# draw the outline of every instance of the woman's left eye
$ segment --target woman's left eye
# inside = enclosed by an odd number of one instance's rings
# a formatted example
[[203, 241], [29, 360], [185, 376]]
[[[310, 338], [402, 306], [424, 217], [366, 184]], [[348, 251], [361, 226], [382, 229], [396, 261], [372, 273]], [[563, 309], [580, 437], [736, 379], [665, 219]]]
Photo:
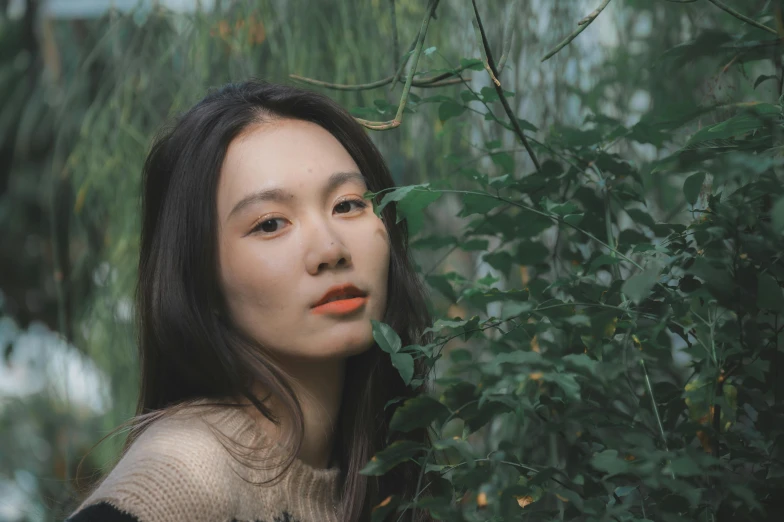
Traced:
[[368, 205], [364, 200], [360, 199], [350, 199], [348, 200], [344, 200], [337, 204], [334, 208], [336, 209], [341, 208], [346, 209], [346, 212], [338, 212], [341, 213], [346, 213], [351, 211], [351, 207], [350, 204], [352, 203], [356, 205], [357, 209], [365, 209]]

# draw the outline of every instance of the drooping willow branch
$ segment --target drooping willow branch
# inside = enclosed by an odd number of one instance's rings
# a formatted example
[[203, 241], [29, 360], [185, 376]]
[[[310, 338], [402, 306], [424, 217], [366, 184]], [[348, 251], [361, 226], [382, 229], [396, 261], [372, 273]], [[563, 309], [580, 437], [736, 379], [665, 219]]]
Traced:
[[[603, 0], [603, 3], [595, 10], [577, 23], [579, 27], [542, 58], [541, 63], [555, 55], [579, 35], [586, 27], [592, 23], [610, 2], [610, 0]], [[718, 8], [746, 23], [780, 37], [784, 37], [784, 35], [780, 35], [776, 30], [752, 19], [737, 11], [719, 0], [706, 0]], [[682, 4], [695, 3], [699, 0], [664, 0], [668, 2]]]
[[399, 52], [398, 34], [397, 25], [397, 21], [395, 4], [395, 0], [389, 0], [389, 4], [391, 17], [392, 27], [393, 51], [393, 70], [396, 71], [398, 70], [398, 61], [400, 57]]
[[552, 50], [545, 55], [541, 60], [542, 63], [556, 54], [565, 47], [590, 25], [606, 7], [611, 0], [603, 0], [602, 4], [596, 9], [594, 11], [578, 22], [579, 27], [562, 41]]
[[776, 30], [758, 22], [744, 15], [728, 6], [722, 2], [718, 0], [707, 0], [713, 4], [720, 9], [735, 17], [744, 22], [753, 26], [771, 33], [775, 35], [779, 36]]
[[537, 171], [541, 171], [541, 166], [523, 131], [517, 118], [511, 108], [505, 95], [498, 78], [499, 72], [494, 61], [487, 37], [483, 27], [476, 3], [476, 0], [472, 0], [472, 4], [474, 12], [474, 21], [475, 27], [478, 33], [477, 38], [481, 44], [485, 67], [493, 81], [493, 85], [505, 111], [516, 133], [529, 155]]

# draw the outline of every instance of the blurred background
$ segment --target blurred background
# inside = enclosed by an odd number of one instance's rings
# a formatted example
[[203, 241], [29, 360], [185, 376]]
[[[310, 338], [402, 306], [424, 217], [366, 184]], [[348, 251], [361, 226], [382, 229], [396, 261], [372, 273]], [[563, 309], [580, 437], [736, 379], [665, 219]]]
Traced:
[[[134, 413], [137, 381], [133, 300], [138, 243], [140, 170], [152, 136], [170, 116], [191, 106], [212, 87], [253, 76], [276, 82], [295, 83], [290, 74], [341, 84], [360, 84], [392, 76], [419, 28], [427, 2], [419, 0], [0, 0], [0, 445], [0, 521], [57, 521], [74, 507], [76, 465], [95, 442]], [[667, 51], [706, 30], [741, 24], [706, 2], [681, 4], [649, 0], [614, 2], [574, 42], [548, 61], [541, 61], [601, 0], [497, 0], [479, 3], [492, 47], [499, 52], [506, 38], [512, 42], [502, 82], [519, 116], [537, 127], [532, 136], [583, 125], [587, 115], [602, 114], [630, 126], [651, 113], [660, 117], [692, 107], [745, 99], [751, 69], [704, 59], [679, 68], [667, 62]], [[491, 173], [495, 165], [481, 144], [498, 139], [522, 171], [529, 170], [528, 157], [512, 136], [469, 112], [444, 127], [433, 105], [413, 105], [398, 130], [370, 133], [385, 155], [398, 185], [448, 178], [467, 164]], [[481, 58], [471, 21], [471, 1], [443, 0], [429, 29], [419, 70], [454, 68], [462, 58]], [[316, 86], [362, 118], [391, 120], [403, 85], [367, 90], [334, 90]], [[422, 273], [455, 270], [474, 280], [494, 271], [479, 261], [480, 252], [426, 250], [415, 254]], [[680, 184], [666, 177], [646, 176], [645, 184], [656, 213], [670, 218], [683, 208]], [[445, 196], [430, 208], [424, 232], [460, 230], [459, 204]], [[85, 461], [80, 480], [110, 464], [123, 442], [119, 435], [98, 446]], [[668, 153], [667, 147], [620, 142], [612, 150], [642, 165]], [[776, 102], [778, 87], [772, 80], [756, 87], [756, 98]], [[490, 84], [484, 70], [464, 75], [476, 91]], [[756, 13], [766, 1], [735, 2], [743, 12]], [[461, 314], [458, 306], [447, 310], [434, 294], [434, 309], [452, 316]], [[432, 89], [412, 89], [417, 98], [435, 94]], [[460, 85], [440, 88], [453, 96]], [[501, 285], [519, 285], [502, 277]]]

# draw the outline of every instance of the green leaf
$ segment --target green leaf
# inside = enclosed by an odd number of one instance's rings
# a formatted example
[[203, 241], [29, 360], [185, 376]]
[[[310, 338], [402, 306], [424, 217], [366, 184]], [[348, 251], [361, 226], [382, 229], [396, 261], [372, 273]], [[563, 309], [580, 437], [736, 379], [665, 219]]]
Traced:
[[476, 457], [472, 446], [468, 441], [455, 437], [457, 438], [444, 439], [438, 440], [433, 442], [433, 448], [437, 450], [445, 450], [451, 448], [453, 448], [459, 452], [469, 468], [475, 468], [475, 461]]
[[428, 275], [425, 279], [428, 284], [437, 290], [452, 302], [456, 302], [458, 298], [447, 277], [442, 274], [436, 274], [432, 275]]
[[484, 65], [482, 61], [478, 59], [472, 59], [460, 58], [460, 66], [466, 69], [477, 71], [481, 71], [484, 70]]
[[619, 263], [619, 258], [612, 256], [608, 254], [601, 254], [592, 260], [585, 274], [592, 274], [596, 272], [599, 268], [606, 266], [614, 265]]
[[750, 508], [762, 512], [763, 509], [757, 500], [754, 491], [749, 487], [743, 484], [730, 484], [729, 490], [738, 497]]
[[489, 182], [490, 186], [496, 189], [504, 189], [510, 186], [517, 184], [517, 180], [516, 180], [509, 174], [505, 174], [500, 176], [489, 178]]
[[507, 274], [511, 268], [514, 261], [513, 260], [512, 255], [507, 252], [501, 251], [496, 251], [498, 252], [486, 253], [482, 256], [482, 261], [488, 263], [489, 265], [505, 274]]
[[402, 346], [402, 343], [400, 338], [392, 328], [392, 327], [384, 323], [371, 319], [373, 337], [376, 342], [383, 351], [392, 354], [399, 352]]
[[497, 153], [490, 156], [493, 163], [500, 167], [501, 172], [505, 173], [509, 173], [514, 171], [514, 161], [511, 155], [507, 153]]
[[732, 280], [729, 275], [726, 268], [721, 269], [716, 267], [704, 257], [695, 257], [692, 265], [687, 269], [687, 273], [693, 274], [701, 279], [710, 286], [715, 293], [728, 293], [732, 287]]
[[374, 210], [375, 214], [380, 217], [381, 211], [390, 203], [399, 201], [406, 197], [410, 193], [416, 189], [425, 189], [429, 187], [429, 184], [422, 184], [418, 185], [411, 185], [397, 188], [385, 194], [381, 201]]
[[731, 138], [741, 136], [753, 131], [760, 129], [766, 125], [766, 120], [779, 114], [780, 110], [778, 106], [760, 102], [752, 102], [744, 105], [746, 112], [736, 115], [722, 122], [702, 129], [693, 135], [688, 141], [686, 147], [705, 141]]
[[569, 354], [560, 359], [569, 366], [582, 371], [589, 375], [596, 375], [597, 371], [597, 367], [599, 363], [584, 353], [579, 354]]
[[432, 397], [427, 395], [422, 395], [409, 399], [396, 409], [390, 422], [390, 427], [391, 431], [409, 432], [418, 428], [428, 427], [433, 421], [443, 422], [449, 415], [449, 411], [447, 407]]
[[426, 191], [419, 190], [408, 193], [400, 202], [397, 207], [398, 212], [397, 217], [398, 224], [402, 219], [406, 219], [409, 235], [412, 236], [421, 230], [425, 218], [424, 209], [441, 197], [442, 192], [436, 191]]
[[[500, 98], [495, 88], [490, 86], [486, 86], [481, 88], [480, 95], [483, 101], [487, 103], [493, 102], [499, 100]], [[516, 93], [508, 91], [503, 91], [505, 97], [508, 98], [513, 97]]]
[[694, 205], [697, 201], [705, 179], [706, 175], [704, 172], [698, 172], [688, 177], [685, 181], [683, 186], [683, 190], [686, 200], [689, 204]]
[[755, 80], [753, 88], [756, 89], [759, 85], [768, 80], [778, 80], [777, 76], [773, 75], [763, 75], [765, 74], [761, 75]]
[[645, 225], [649, 227], [654, 227], [655, 223], [654, 219], [646, 212], [640, 209], [632, 208], [624, 209], [629, 216], [629, 217], [637, 223]]
[[375, 476], [379, 476], [394, 468], [401, 463], [407, 461], [426, 449], [423, 444], [406, 440], [394, 441], [390, 446], [389, 446], [375, 455], [365, 466], [359, 473], [364, 475]]
[[538, 131], [538, 127], [535, 126], [535, 125], [528, 121], [521, 118], [517, 118], [517, 120], [520, 126], [523, 131], [529, 131], [534, 132]]
[[541, 207], [550, 212], [559, 216], [564, 216], [577, 213], [579, 209], [573, 202], [557, 203], [545, 197], [540, 202]]
[[620, 486], [615, 489], [614, 494], [619, 497], [622, 497], [627, 495], [631, 493], [639, 487], [635, 485], [636, 486]]
[[550, 253], [546, 246], [539, 242], [525, 241], [521, 241], [517, 247], [515, 255], [515, 260], [518, 264], [530, 266], [544, 262], [549, 257]]
[[774, 278], [767, 274], [758, 274], [757, 307], [776, 311], [780, 311], [784, 310], [784, 294], [779, 284]]
[[478, 95], [472, 90], [467, 89], [460, 92], [460, 96], [462, 101], [467, 104], [472, 101], [481, 101]]
[[647, 268], [639, 273], [634, 275], [625, 281], [622, 286], [622, 291], [630, 300], [636, 304], [640, 303], [650, 294], [651, 290], [658, 280], [660, 272], [660, 267]]
[[414, 361], [411, 355], [399, 352], [397, 353], [390, 353], [390, 355], [393, 365], [398, 371], [406, 386], [410, 385], [414, 372]]
[[568, 373], [544, 373], [542, 376], [542, 380], [546, 382], [550, 382], [557, 385], [564, 393], [568, 398], [576, 401], [580, 399], [580, 386], [572, 375]]
[[563, 221], [572, 226], [577, 226], [581, 222], [585, 215], [581, 213], [575, 214], [568, 214], [563, 217]]
[[777, 200], [772, 209], [771, 214], [772, 219], [772, 223], [774, 230], [780, 234], [784, 231], [784, 197], [782, 197]]
[[531, 366], [545, 368], [552, 367], [552, 363], [543, 358], [538, 352], [518, 350], [513, 352], [505, 352], [497, 355], [493, 360], [481, 365], [482, 372], [491, 375], [500, 375], [505, 371], [502, 366], [504, 364], [509, 364]]
[[453, 101], [448, 101], [450, 102], [445, 102], [440, 105], [438, 111], [439, 118], [443, 123], [454, 117], [461, 115], [466, 109], [466, 107]]
[[472, 193], [461, 194], [461, 198], [463, 203], [463, 208], [458, 216], [462, 217], [471, 215], [472, 214], [484, 214], [495, 208], [501, 204], [499, 201], [490, 195], [484, 195]]
[[617, 450], [605, 450], [595, 455], [591, 460], [591, 465], [598, 470], [611, 474], [623, 473], [629, 470], [630, 464], [626, 461], [620, 458], [619, 458]]
[[488, 249], [489, 244], [488, 240], [474, 238], [459, 243], [459, 249], [466, 251], [484, 251]]
[[503, 304], [503, 310], [501, 315], [501, 319], [505, 321], [511, 318], [516, 317], [529, 311], [533, 309], [533, 304], [527, 301], [521, 302], [516, 302], [512, 301]]

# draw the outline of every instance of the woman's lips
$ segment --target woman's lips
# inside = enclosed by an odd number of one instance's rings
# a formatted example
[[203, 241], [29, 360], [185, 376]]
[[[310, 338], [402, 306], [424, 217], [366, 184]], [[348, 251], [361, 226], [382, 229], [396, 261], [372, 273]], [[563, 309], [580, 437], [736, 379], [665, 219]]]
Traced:
[[314, 314], [320, 314], [344, 315], [355, 311], [363, 306], [367, 302], [367, 297], [354, 297], [352, 298], [340, 299], [314, 307], [312, 310]]

